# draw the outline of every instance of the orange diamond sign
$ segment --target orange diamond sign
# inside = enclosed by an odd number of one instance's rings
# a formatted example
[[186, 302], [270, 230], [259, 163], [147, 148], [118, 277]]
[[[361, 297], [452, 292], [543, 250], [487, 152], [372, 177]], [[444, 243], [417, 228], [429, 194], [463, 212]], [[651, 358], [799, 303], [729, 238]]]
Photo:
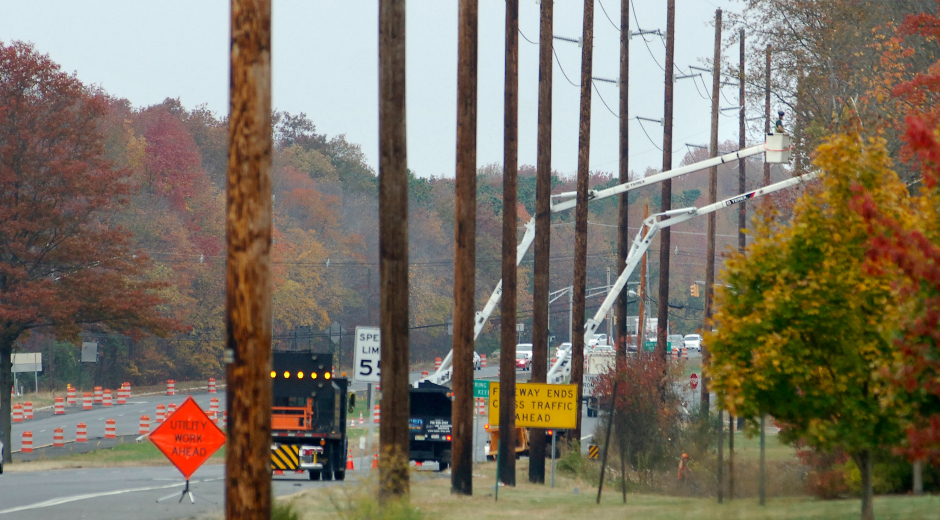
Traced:
[[154, 445], [180, 470], [187, 482], [193, 473], [216, 451], [225, 443], [226, 435], [213, 422], [190, 396], [184, 403], [157, 428], [149, 436]]

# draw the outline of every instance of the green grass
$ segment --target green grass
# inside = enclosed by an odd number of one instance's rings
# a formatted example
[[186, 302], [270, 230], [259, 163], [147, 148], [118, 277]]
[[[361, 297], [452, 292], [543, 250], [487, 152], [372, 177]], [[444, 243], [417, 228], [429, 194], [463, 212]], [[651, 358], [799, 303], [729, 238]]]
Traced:
[[[39, 459], [34, 461], [18, 463], [11, 466], [11, 469], [24, 470], [33, 469], [37, 470], [58, 469], [82, 467], [113, 467], [164, 465], [170, 465], [169, 460], [150, 442], [119, 444], [111, 448], [98, 449], [87, 453], [77, 453], [51, 459]], [[211, 456], [208, 462], [215, 463], [224, 463], [225, 447], [223, 446]]]
[[[781, 461], [796, 460], [796, 450], [792, 447], [786, 444], [781, 443], [776, 433], [772, 433], [769, 431], [765, 433], [765, 457], [767, 461]], [[735, 458], [740, 457], [747, 460], [759, 460], [760, 450], [760, 440], [758, 435], [748, 438], [744, 432], [735, 432], [734, 442]]]

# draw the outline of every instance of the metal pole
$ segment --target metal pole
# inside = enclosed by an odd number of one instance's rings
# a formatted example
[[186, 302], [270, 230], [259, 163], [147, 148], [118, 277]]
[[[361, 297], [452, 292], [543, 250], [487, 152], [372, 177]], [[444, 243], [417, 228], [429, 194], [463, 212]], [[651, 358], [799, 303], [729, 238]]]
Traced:
[[554, 488], [555, 486], [555, 471], [556, 449], [556, 444], [557, 430], [553, 431], [551, 450], [552, 448], [551, 461], [551, 487]]
[[232, 0], [230, 34], [230, 112], [229, 116], [226, 230], [227, 254], [226, 277], [226, 339], [228, 431], [225, 474], [226, 518], [230, 520], [264, 518], [270, 517], [271, 505], [270, 458], [272, 389], [270, 376], [271, 334], [271, 277], [270, 260], [272, 217], [271, 159], [273, 155], [271, 113], [271, 6], [270, 0]]
[[717, 498], [719, 504], [723, 503], [723, 489], [724, 485], [723, 478], [723, 412], [719, 407], [718, 412], [717, 447]]
[[408, 495], [410, 486], [408, 461], [409, 439], [409, 329], [408, 225], [407, 220], [408, 201], [405, 82], [406, 48], [405, 0], [379, 0], [379, 129], [380, 133], [379, 190], [380, 313], [381, 377], [385, 408], [379, 427], [380, 456], [379, 475], [379, 502], [384, 503]]
[[[586, 312], [585, 306], [586, 286], [587, 234], [590, 131], [593, 43], [593, 20], [594, 0], [584, 0], [582, 62], [580, 100], [578, 168], [577, 179], [577, 197], [575, 223], [575, 241], [573, 286], [575, 306], [574, 313], [574, 322], [578, 330], [573, 332], [570, 382], [576, 385], [577, 400], [576, 423], [573, 439], [578, 442], [581, 437], [582, 384], [584, 356], [584, 336], [582, 326], [585, 322]], [[569, 438], [570, 445], [573, 438]]]
[[615, 381], [613, 386], [611, 406], [608, 422], [605, 442], [605, 446], [600, 475], [600, 479], [596, 503], [599, 504], [601, 499], [602, 492], [609, 449], [609, 444], [612, 427], [615, 408], [616, 404], [617, 388], [619, 381]]
[[[553, 0], [541, 1], [540, 12], [539, 80], [536, 191], [536, 201], [534, 253], [533, 330], [533, 366], [531, 370], [531, 382], [543, 383], [547, 381], [547, 365], [549, 358], [548, 324], [550, 271], [551, 165], [551, 150], [552, 48]], [[535, 483], [545, 483], [545, 436], [536, 435], [530, 444], [529, 481]]]
[[[668, 0], [667, 7], [667, 23], [665, 69], [664, 114], [663, 155], [663, 171], [672, 170], [672, 152], [674, 76], [675, 33], [675, 0]], [[669, 286], [669, 267], [671, 243], [671, 235], [669, 227], [660, 231], [660, 268], [657, 317], [657, 340], [656, 351], [659, 357], [663, 362], [664, 372], [668, 366], [667, 357], [667, 342]], [[665, 180], [662, 185], [661, 197], [662, 201], [661, 211], [667, 211], [671, 209], [671, 202], [672, 180]]]
[[759, 470], [759, 505], [765, 505], [766, 497], [766, 477], [765, 454], [765, 416], [761, 414], [760, 423], [760, 447]]
[[[457, 92], [457, 136], [455, 198], [454, 297], [453, 376], [454, 401], [453, 406], [452, 468], [451, 493], [472, 496], [472, 466], [470, 462], [471, 451], [468, 442], [472, 408], [472, 382], [473, 328], [475, 292], [476, 179], [477, 66], [478, 32], [478, 0], [460, 0], [459, 5]], [[500, 425], [513, 427], [511, 421]], [[501, 361], [506, 355], [502, 352]]]
[[734, 416], [729, 412], [729, 439], [728, 462], [728, 501], [732, 500], [734, 496], [734, 449]]

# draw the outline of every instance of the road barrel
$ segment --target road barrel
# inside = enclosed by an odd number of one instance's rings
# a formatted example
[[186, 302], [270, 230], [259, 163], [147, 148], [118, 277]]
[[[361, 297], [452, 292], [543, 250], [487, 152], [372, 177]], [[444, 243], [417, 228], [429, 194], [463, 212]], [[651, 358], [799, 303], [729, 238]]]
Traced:
[[33, 419], [33, 405], [30, 401], [26, 401], [23, 407], [24, 419], [29, 420]]
[[435, 360], [435, 371], [439, 370], [441, 366], [442, 362], [441, 358], [440, 357], [436, 357]]
[[103, 403], [103, 388], [99, 386], [95, 386], [97, 387], [94, 387], [94, 404], [99, 404], [99, 405]]
[[67, 389], [67, 406], [76, 406], [77, 402], [76, 395], [76, 388], [69, 385]]
[[486, 368], [487, 366], [487, 359], [486, 354], [482, 354], [480, 355], [481, 359], [481, 368]]
[[171, 415], [176, 412], [177, 407], [178, 406], [174, 403], [170, 403], [167, 408], [167, 416]]
[[132, 394], [132, 390], [131, 383], [129, 382], [124, 382], [125, 394], [127, 399], [130, 399]]
[[209, 378], [208, 383], [208, 393], [216, 393], [216, 380], [213, 378]]
[[113, 404], [112, 391], [109, 389], [105, 389], [103, 395], [103, 406], [107, 407], [111, 407]]
[[378, 424], [380, 421], [380, 407], [379, 403], [374, 405], [373, 420], [374, 424]]
[[105, 439], [112, 439], [116, 438], [116, 421], [113, 419], [107, 419], [105, 429]]
[[117, 403], [118, 405], [122, 405], [126, 404], [126, 390], [123, 384], [122, 385], [118, 390], [117, 393]]
[[64, 398], [60, 397], [56, 397], [54, 405], [54, 415], [60, 415], [65, 414], [65, 405]]
[[60, 427], [54, 428], [53, 447], [64, 447], [64, 429]]
[[158, 404], [156, 408], [155, 422], [158, 424], [162, 424], [164, 421], [166, 410], [166, 406], [162, 404]]
[[429, 376], [429, 372], [427, 371], [422, 371], [421, 377], [423, 378], [427, 378]]
[[214, 397], [210, 399], [209, 415], [213, 420], [217, 416], [219, 409], [219, 399]]
[[226, 430], [227, 426], [227, 411], [223, 409], [222, 416], [222, 424], [221, 428]]
[[76, 442], [87, 442], [87, 427], [85, 423], [81, 422], [77, 424], [76, 435]]
[[18, 403], [13, 405], [13, 412], [12, 419], [14, 423], [19, 423], [23, 422], [23, 414], [22, 405]]
[[33, 435], [31, 431], [24, 431], [22, 435], [21, 453], [33, 453]]
[[167, 380], [166, 385], [166, 395], [173, 396], [171, 395], [176, 395], [175, 382], [174, 380]]
[[83, 410], [92, 410], [93, 406], [93, 400], [91, 392], [83, 392]]
[[359, 423], [360, 426], [364, 425], [364, 421], [363, 412], [360, 412]]
[[139, 430], [139, 435], [149, 435], [150, 431], [150, 419], [148, 415], [142, 415], [140, 419]]

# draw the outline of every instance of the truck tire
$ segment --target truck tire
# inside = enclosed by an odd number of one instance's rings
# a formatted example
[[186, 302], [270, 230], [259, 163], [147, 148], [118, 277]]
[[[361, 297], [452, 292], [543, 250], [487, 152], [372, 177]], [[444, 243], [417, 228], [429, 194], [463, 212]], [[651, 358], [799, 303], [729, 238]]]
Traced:
[[449, 466], [449, 463], [442, 460], [441, 460], [439, 461], [438, 462], [439, 467], [437, 472], [441, 472], [446, 471]]
[[323, 469], [321, 473], [321, 477], [323, 481], [329, 481], [333, 480], [333, 473], [332, 469], [326, 468], [324, 469]]
[[308, 473], [309, 473], [309, 480], [314, 481], [319, 481], [321, 478], [321, 472], [319, 471], [310, 470]]
[[336, 481], [344, 481], [345, 479], [345, 470], [341, 471], [338, 471], [334, 472], [334, 477]]

